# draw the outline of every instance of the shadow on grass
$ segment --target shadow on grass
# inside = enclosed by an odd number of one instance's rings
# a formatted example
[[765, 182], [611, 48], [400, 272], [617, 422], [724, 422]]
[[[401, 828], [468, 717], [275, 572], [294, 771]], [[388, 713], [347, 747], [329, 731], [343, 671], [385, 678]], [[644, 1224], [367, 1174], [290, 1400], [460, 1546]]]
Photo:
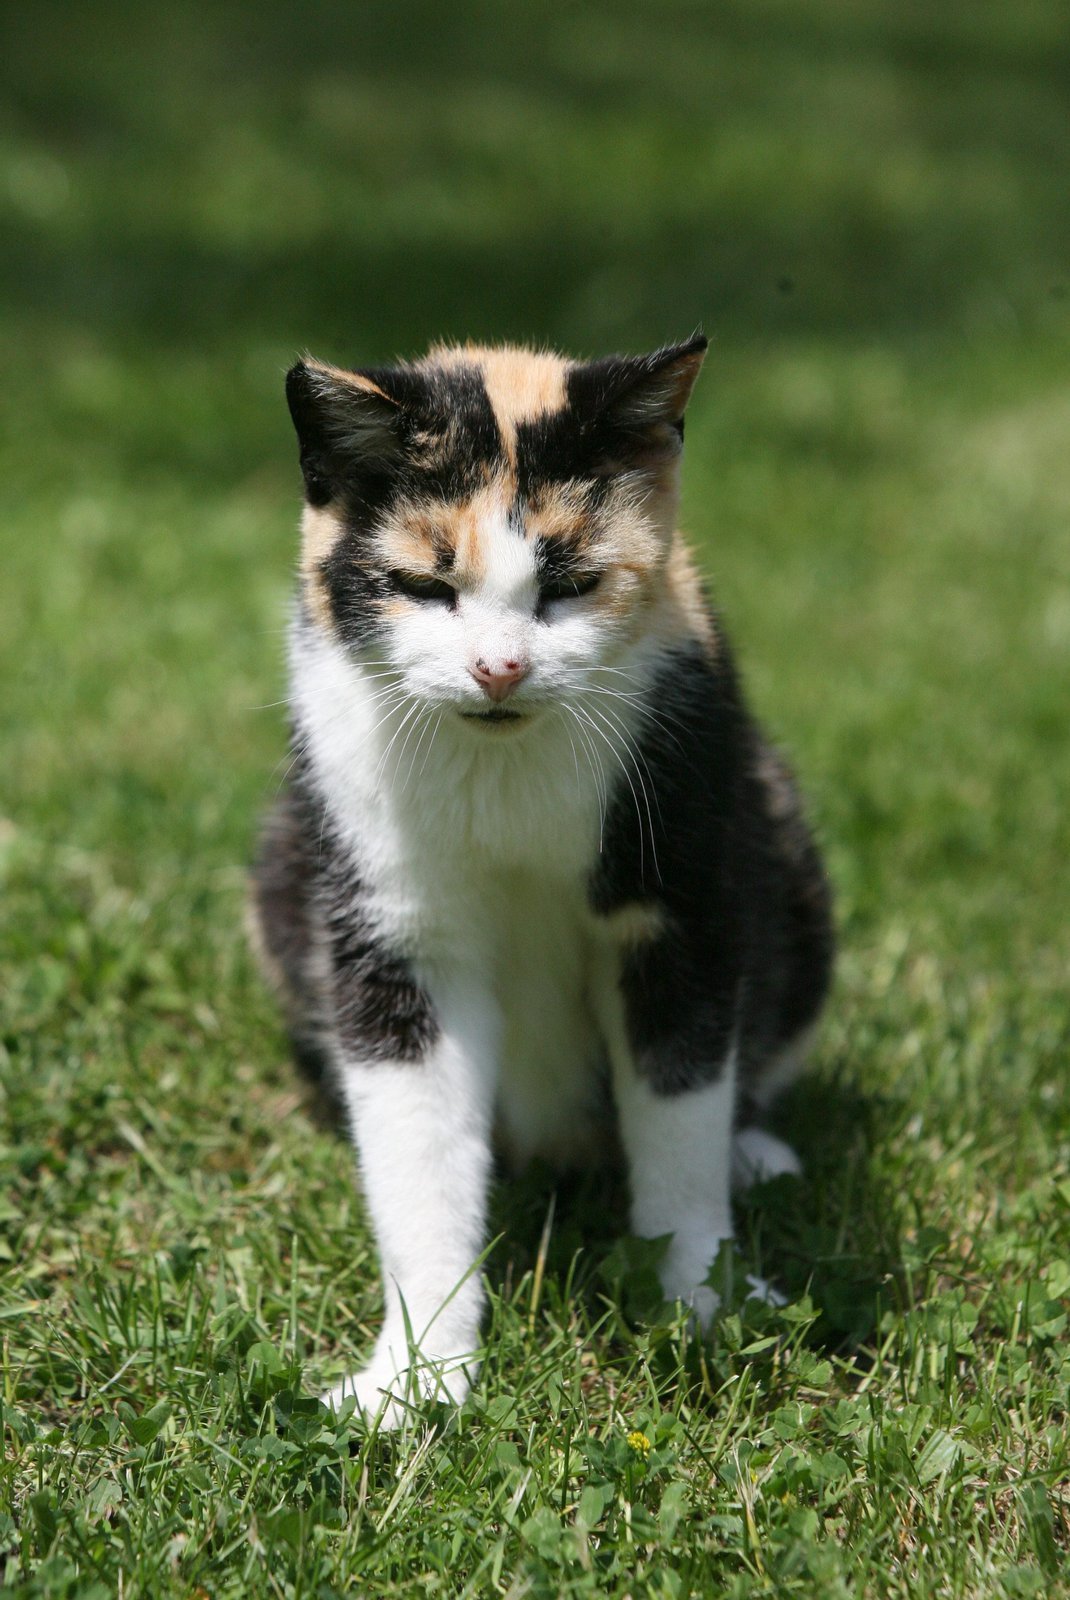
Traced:
[[[758, 1271], [793, 1301], [809, 1294], [819, 1313], [807, 1341], [828, 1353], [855, 1354], [873, 1337], [883, 1310], [900, 1299], [903, 1271], [899, 1208], [870, 1161], [870, 1151], [888, 1137], [898, 1117], [892, 1104], [864, 1096], [849, 1083], [806, 1080], [784, 1100], [774, 1121], [778, 1131], [792, 1140], [804, 1164], [804, 1179], [780, 1178], [735, 1197], [739, 1251], [746, 1269]], [[486, 1268], [496, 1290], [507, 1298], [526, 1273], [534, 1273], [545, 1240], [544, 1275], [563, 1301], [567, 1291], [580, 1300], [589, 1320], [598, 1320], [609, 1297], [633, 1323], [656, 1313], [652, 1247], [628, 1238], [628, 1191], [621, 1163], [599, 1172], [561, 1177], [540, 1166], [496, 1185], [490, 1231], [500, 1237]]]
[[809, 1337], [830, 1351], [853, 1352], [874, 1334], [882, 1312], [899, 1297], [898, 1284], [903, 1274], [900, 1206], [878, 1171], [871, 1152], [882, 1147], [902, 1119], [891, 1099], [863, 1094], [841, 1069], [829, 1077], [804, 1078], [776, 1108], [773, 1125], [797, 1150], [803, 1165], [804, 1179], [781, 1178], [751, 1190], [737, 1199], [738, 1229], [745, 1257], [760, 1261], [762, 1270], [793, 1300], [808, 1293], [821, 1314]]

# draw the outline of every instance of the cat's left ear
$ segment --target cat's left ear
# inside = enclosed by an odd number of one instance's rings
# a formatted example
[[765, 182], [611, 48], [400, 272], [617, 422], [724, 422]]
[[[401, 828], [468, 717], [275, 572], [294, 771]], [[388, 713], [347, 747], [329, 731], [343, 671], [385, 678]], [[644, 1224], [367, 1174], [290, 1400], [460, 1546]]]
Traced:
[[705, 335], [697, 334], [687, 341], [639, 357], [609, 357], [576, 370], [572, 379], [575, 399], [582, 409], [595, 414], [605, 448], [623, 464], [654, 469], [669, 464], [678, 456], [683, 438], [684, 413], [709, 343]]

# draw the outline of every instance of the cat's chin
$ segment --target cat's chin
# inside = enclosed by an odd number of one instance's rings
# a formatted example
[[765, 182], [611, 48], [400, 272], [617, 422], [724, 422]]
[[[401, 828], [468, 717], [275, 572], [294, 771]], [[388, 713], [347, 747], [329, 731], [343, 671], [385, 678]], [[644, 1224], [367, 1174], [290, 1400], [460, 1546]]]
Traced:
[[487, 731], [499, 737], [511, 732], [517, 732], [529, 726], [534, 719], [534, 712], [494, 706], [483, 710], [463, 711], [459, 714], [466, 725], [480, 731]]

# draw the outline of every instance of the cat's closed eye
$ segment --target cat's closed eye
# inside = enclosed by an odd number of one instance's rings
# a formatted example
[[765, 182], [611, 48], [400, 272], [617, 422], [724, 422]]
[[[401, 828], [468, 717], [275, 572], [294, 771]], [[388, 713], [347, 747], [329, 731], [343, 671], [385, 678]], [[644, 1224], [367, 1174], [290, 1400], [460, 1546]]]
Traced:
[[457, 592], [450, 584], [431, 576], [411, 574], [398, 570], [393, 570], [388, 574], [391, 585], [395, 591], [413, 600], [442, 603], [454, 608], [457, 598]]
[[581, 597], [593, 591], [600, 582], [601, 574], [596, 572], [568, 574], [543, 582], [539, 590], [539, 608], [554, 602]]

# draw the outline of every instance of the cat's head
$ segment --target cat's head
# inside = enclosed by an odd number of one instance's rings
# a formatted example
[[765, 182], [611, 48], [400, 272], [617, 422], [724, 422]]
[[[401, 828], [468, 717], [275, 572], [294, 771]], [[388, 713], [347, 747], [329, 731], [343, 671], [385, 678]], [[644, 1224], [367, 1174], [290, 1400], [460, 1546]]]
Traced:
[[520, 348], [437, 348], [418, 363], [348, 372], [309, 359], [295, 365], [287, 376], [287, 396], [299, 440], [306, 499], [303, 527], [302, 580], [306, 611], [312, 622], [362, 658], [393, 670], [412, 697], [458, 711], [474, 728], [517, 724], [584, 681], [584, 674], [611, 665], [641, 636], [666, 586], [674, 526], [684, 410], [708, 342], [700, 336], [650, 355], [582, 363]]

